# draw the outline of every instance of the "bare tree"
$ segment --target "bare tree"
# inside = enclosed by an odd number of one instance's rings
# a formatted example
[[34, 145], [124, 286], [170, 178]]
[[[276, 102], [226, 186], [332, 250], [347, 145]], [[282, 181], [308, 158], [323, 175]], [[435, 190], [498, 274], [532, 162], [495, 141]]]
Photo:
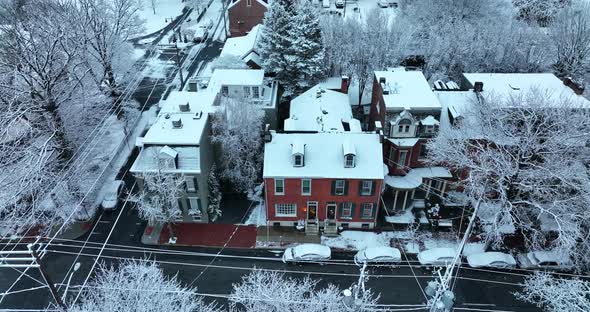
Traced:
[[540, 273], [538, 272], [526, 278], [521, 292], [515, 294], [517, 298], [527, 302], [535, 304], [539, 307], [551, 312], [572, 311], [590, 311], [590, 282], [576, 278], [570, 279], [557, 278], [547, 273]]
[[581, 73], [589, 69], [590, 57], [590, 3], [585, 3], [580, 2], [561, 11], [556, 18], [551, 28], [552, 37], [556, 48], [556, 61], [555, 66], [558, 72], [567, 75], [573, 75]]
[[[587, 241], [590, 213], [587, 208], [590, 203], [590, 183], [587, 172], [589, 150], [586, 144], [590, 134], [590, 113], [574, 103], [540, 90], [533, 90], [524, 95], [511, 98], [484, 97], [472, 105], [458, 126], [444, 129], [428, 144], [429, 156], [432, 163], [444, 164], [454, 168], [468, 170], [469, 175], [464, 181], [468, 195], [473, 202], [481, 198], [485, 207], [498, 207], [493, 211], [495, 222], [485, 229], [487, 239], [493, 242], [501, 242], [503, 231], [507, 226], [512, 227], [525, 238], [528, 246], [533, 249], [553, 248], [563, 253], [563, 257], [570, 257], [583, 269], [590, 264]], [[550, 240], [543, 225], [551, 225], [551, 231], [558, 233], [557, 238]]]
[[517, 9], [519, 17], [533, 23], [538, 23], [541, 25], [545, 26], [552, 22], [556, 15], [565, 7], [570, 4], [570, 0], [511, 0]]
[[179, 200], [186, 194], [185, 180], [184, 176], [167, 170], [167, 168], [171, 168], [171, 163], [175, 160], [162, 157], [158, 154], [153, 156], [157, 165], [157, 169], [153, 171], [145, 171], [142, 175], [142, 186], [140, 194], [133, 199], [137, 202], [137, 208], [141, 218], [151, 223], [156, 222], [166, 222], [171, 239], [175, 237], [172, 224], [177, 220], [182, 217], [182, 208], [179, 204]]
[[368, 290], [359, 294], [357, 298], [350, 298], [353, 302], [347, 302], [348, 298], [344, 295], [342, 290], [331, 284], [324, 288], [318, 288], [318, 282], [306, 277], [302, 279], [287, 278], [283, 274], [272, 271], [254, 270], [243, 278], [241, 284], [233, 284], [233, 291], [230, 298], [230, 307], [238, 311], [252, 312], [259, 311], [273, 311], [296, 312], [300, 311], [317, 312], [363, 311], [378, 311], [378, 308], [374, 307], [378, 299]]
[[167, 277], [155, 262], [136, 260], [123, 262], [116, 268], [112, 266], [101, 265], [93, 281], [83, 288], [78, 303], [70, 307], [69, 311], [80, 312], [92, 311], [97, 312], [110, 312], [114, 311], [129, 312], [153, 312], [168, 311], [191, 312], [195, 311], [204, 312], [219, 312], [223, 311], [214, 304], [207, 304], [203, 302], [202, 298], [196, 295], [196, 290], [192, 288], [186, 288], [177, 281], [175, 277], [171, 278]]
[[237, 191], [246, 192], [252, 190], [260, 179], [260, 168], [262, 160], [262, 135], [264, 112], [260, 106], [248, 100], [239, 101], [233, 98], [223, 98], [223, 110], [215, 115], [213, 123], [213, 142], [218, 143], [221, 149], [221, 177], [230, 182]]

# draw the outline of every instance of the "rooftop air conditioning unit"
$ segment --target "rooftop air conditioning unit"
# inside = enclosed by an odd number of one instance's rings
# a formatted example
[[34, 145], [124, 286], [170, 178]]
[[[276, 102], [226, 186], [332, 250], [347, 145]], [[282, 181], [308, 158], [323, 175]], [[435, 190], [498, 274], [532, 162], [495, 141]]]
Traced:
[[173, 129], [174, 128], [182, 128], [182, 121], [180, 117], [178, 117], [172, 120]]
[[190, 108], [188, 101], [186, 104], [179, 104], [179, 108], [180, 112], [189, 112]]
[[204, 112], [200, 111], [194, 114], [196, 115], [192, 116], [194, 117], [192, 118], [196, 120], [201, 119], [203, 113]]

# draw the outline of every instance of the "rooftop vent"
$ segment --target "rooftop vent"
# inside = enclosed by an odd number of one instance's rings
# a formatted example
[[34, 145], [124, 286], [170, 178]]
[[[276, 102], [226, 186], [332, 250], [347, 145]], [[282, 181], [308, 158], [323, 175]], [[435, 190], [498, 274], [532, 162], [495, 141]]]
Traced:
[[348, 131], [346, 132], [350, 131], [350, 126], [349, 122], [342, 121], [342, 123], [344, 131]]
[[179, 104], [179, 108], [180, 112], [189, 112], [190, 109], [188, 101], [186, 104]]
[[482, 92], [483, 90], [483, 82], [479, 81], [477, 81], [474, 83], [474, 87], [473, 91], [476, 92]]
[[182, 121], [180, 117], [178, 117], [172, 120], [173, 129], [174, 128], [182, 128]]
[[319, 88], [316, 92], [316, 98], [320, 98], [322, 96], [322, 92]]
[[170, 119], [170, 114], [167, 114], [163, 117], [166, 119]]
[[380, 77], [379, 80], [380, 85], [381, 84], [385, 84], [386, 82], [386, 78], [384, 77]]
[[201, 111], [198, 112], [194, 114], [196, 115], [193, 115], [193, 119], [197, 120], [200, 119], [201, 119], [203, 112]]

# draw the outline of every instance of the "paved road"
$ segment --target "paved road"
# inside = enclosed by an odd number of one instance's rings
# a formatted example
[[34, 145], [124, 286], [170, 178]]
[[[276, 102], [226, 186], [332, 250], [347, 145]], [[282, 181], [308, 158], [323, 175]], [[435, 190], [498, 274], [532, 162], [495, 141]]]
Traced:
[[[200, 293], [213, 294], [230, 294], [233, 283], [239, 283], [243, 275], [248, 273], [253, 268], [282, 271], [293, 277], [311, 276], [322, 280], [322, 284], [333, 283], [343, 288], [357, 282], [359, 270], [352, 262], [352, 253], [335, 254], [334, 260], [322, 265], [315, 264], [289, 266], [280, 262], [280, 254], [262, 250], [224, 250], [217, 257], [218, 249], [204, 248], [157, 248], [142, 246], [139, 242], [144, 224], [138, 219], [133, 207], [129, 205], [124, 209], [114, 213], [101, 215], [92, 232], [76, 241], [59, 241], [52, 245], [44, 259], [55, 283], [60, 284], [65, 281], [70, 268], [76, 262], [81, 262], [81, 268], [73, 276], [68, 299], [73, 299], [77, 293], [75, 285], [82, 285], [110, 232], [115, 221], [118, 220], [106, 247], [102, 252], [99, 263], [115, 264], [122, 260], [132, 258], [146, 258], [156, 260], [168, 275], [172, 276], [178, 274], [178, 278], [186, 285], [197, 287]], [[461, 269], [455, 288], [457, 297], [458, 307], [513, 311], [539, 311], [538, 309], [515, 300], [511, 293], [519, 290], [516, 284], [521, 282], [524, 277], [505, 272], [485, 271], [469, 269]], [[406, 262], [396, 267], [369, 267], [370, 278], [366, 285], [381, 296], [380, 303], [412, 306], [424, 304], [425, 300], [421, 289], [433, 276], [431, 270], [417, 266], [415, 260], [411, 259], [412, 268]], [[39, 289], [7, 296], [0, 305], [0, 309], [19, 308], [37, 309], [45, 307], [50, 300], [48, 289]], [[21, 290], [40, 285], [30, 278], [24, 277], [13, 290]], [[1, 281], [14, 280], [19, 272], [4, 268], [0, 273]], [[39, 273], [35, 270], [30, 270], [31, 277], [41, 280]], [[0, 290], [4, 291], [7, 287], [3, 282]], [[62, 295], [65, 287], [60, 287]]]

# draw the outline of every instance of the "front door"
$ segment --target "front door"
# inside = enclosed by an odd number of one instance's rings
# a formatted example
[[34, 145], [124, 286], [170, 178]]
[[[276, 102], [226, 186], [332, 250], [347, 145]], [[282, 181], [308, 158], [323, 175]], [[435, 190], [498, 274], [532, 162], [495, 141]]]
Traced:
[[335, 220], [336, 208], [336, 204], [328, 204], [327, 207], [327, 217], [326, 215], [327, 220]]
[[317, 209], [318, 203], [316, 202], [307, 202], [308, 210], [308, 212], [307, 217], [308, 221], [316, 221], [317, 219]]

